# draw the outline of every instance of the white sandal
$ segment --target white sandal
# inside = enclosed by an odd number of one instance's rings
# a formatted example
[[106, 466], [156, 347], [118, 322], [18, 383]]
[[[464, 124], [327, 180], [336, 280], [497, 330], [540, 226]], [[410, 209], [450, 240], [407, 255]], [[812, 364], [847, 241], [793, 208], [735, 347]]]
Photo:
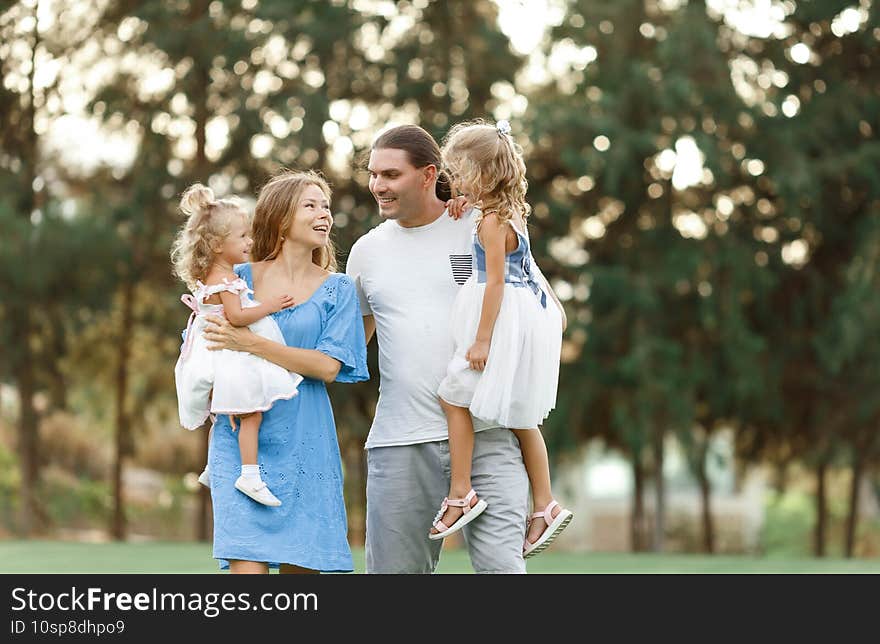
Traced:
[[[547, 526], [538, 538], [534, 543], [530, 543], [526, 537], [523, 548], [523, 557], [528, 558], [540, 553], [547, 548], [570, 522], [573, 517], [573, 512], [559, 506], [556, 500], [552, 500], [543, 511], [534, 513], [527, 521], [526, 531], [534, 519], [541, 518], [544, 520]], [[554, 507], [560, 507], [560, 510], [556, 517], [552, 517], [552, 511]]]
[[[440, 508], [432, 524], [434, 528], [439, 531], [436, 533], [429, 533], [429, 539], [436, 540], [442, 539], [450, 534], [455, 533], [482, 513], [487, 507], [486, 501], [479, 499], [475, 505], [471, 506], [470, 503], [477, 493], [472, 488], [464, 498], [454, 499], [444, 498]], [[463, 511], [463, 515], [450, 526], [446, 526], [441, 520], [449, 506], [457, 507], [461, 507]]]

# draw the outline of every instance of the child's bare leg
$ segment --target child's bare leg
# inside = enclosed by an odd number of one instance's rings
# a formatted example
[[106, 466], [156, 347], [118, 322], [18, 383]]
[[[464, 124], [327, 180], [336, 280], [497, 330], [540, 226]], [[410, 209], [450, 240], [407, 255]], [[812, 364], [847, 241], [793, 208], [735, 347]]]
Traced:
[[[514, 429], [513, 431], [519, 440], [525, 467], [529, 478], [533, 504], [533, 512], [543, 511], [554, 498], [552, 494], [548, 452], [540, 430], [532, 430]], [[531, 544], [535, 542], [548, 525], [542, 518], [536, 518], [530, 522], [527, 538]], [[551, 513], [554, 518], [562, 509], [555, 506]]]
[[257, 463], [259, 432], [262, 416], [262, 412], [256, 412], [246, 415], [240, 416], [240, 426], [238, 438], [242, 465], [256, 465]]
[[269, 506], [278, 506], [282, 504], [281, 500], [274, 496], [261, 477], [258, 462], [258, 451], [259, 431], [263, 413], [257, 412], [244, 415], [240, 416], [239, 443], [242, 464], [241, 469], [241, 476], [235, 481], [235, 487], [259, 503]]
[[[468, 409], [452, 405], [441, 399], [440, 404], [446, 414], [449, 434], [450, 468], [451, 475], [448, 498], [464, 498], [472, 487], [471, 480], [471, 473], [474, 444], [473, 426], [471, 417]], [[459, 507], [449, 506], [441, 519], [446, 526], [451, 526], [463, 513], [463, 509]], [[471, 500], [471, 505], [477, 504], [477, 497]], [[439, 531], [432, 527], [431, 532], [435, 534]]]

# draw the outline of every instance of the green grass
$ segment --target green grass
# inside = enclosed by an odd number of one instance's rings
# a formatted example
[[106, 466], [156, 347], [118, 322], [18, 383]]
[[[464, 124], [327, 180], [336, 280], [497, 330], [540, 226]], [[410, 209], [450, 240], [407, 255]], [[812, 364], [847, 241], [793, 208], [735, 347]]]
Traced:
[[[217, 563], [211, 558], [211, 545], [190, 542], [110, 543], [104, 544], [52, 541], [0, 541], [0, 573], [218, 573]], [[880, 573], [880, 559], [843, 560], [839, 559], [767, 558], [732, 556], [668, 555], [613, 553], [575, 553], [550, 550], [528, 561], [528, 572], [533, 573], [593, 573], [616, 574], [645, 573]], [[450, 549], [443, 552], [438, 573], [472, 573], [466, 552], [460, 549]], [[354, 549], [355, 572], [364, 572], [364, 549]]]

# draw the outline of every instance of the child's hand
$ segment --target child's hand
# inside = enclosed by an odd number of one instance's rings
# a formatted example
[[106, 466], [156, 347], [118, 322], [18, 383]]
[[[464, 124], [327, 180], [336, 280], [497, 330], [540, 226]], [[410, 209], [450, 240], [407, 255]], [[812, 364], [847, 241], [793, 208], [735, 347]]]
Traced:
[[451, 199], [446, 202], [446, 207], [450, 216], [457, 220], [461, 218], [465, 213], [469, 211], [471, 207], [467, 200], [464, 196], [459, 196]]
[[269, 302], [273, 313], [294, 305], [294, 299], [290, 296], [286, 294], [283, 294], [270, 299]]
[[490, 345], [489, 341], [476, 340], [466, 354], [466, 358], [470, 364], [470, 368], [477, 371], [483, 371], [485, 367], [488, 357]]

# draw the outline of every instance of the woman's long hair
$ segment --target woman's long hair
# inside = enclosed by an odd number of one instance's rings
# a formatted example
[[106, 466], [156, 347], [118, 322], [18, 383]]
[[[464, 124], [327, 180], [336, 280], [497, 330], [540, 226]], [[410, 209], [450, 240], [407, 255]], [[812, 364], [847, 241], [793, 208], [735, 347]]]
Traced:
[[[331, 190], [326, 180], [314, 171], [295, 171], [285, 170], [273, 177], [261, 188], [256, 202], [253, 226], [253, 236], [254, 242], [251, 254], [253, 261], [271, 260], [279, 255], [284, 240], [283, 236], [290, 228], [298, 203], [305, 188], [310, 185], [317, 186], [329, 200], [331, 196]], [[329, 238], [327, 244], [313, 251], [312, 262], [325, 270], [336, 272], [338, 267], [335, 246]]]

